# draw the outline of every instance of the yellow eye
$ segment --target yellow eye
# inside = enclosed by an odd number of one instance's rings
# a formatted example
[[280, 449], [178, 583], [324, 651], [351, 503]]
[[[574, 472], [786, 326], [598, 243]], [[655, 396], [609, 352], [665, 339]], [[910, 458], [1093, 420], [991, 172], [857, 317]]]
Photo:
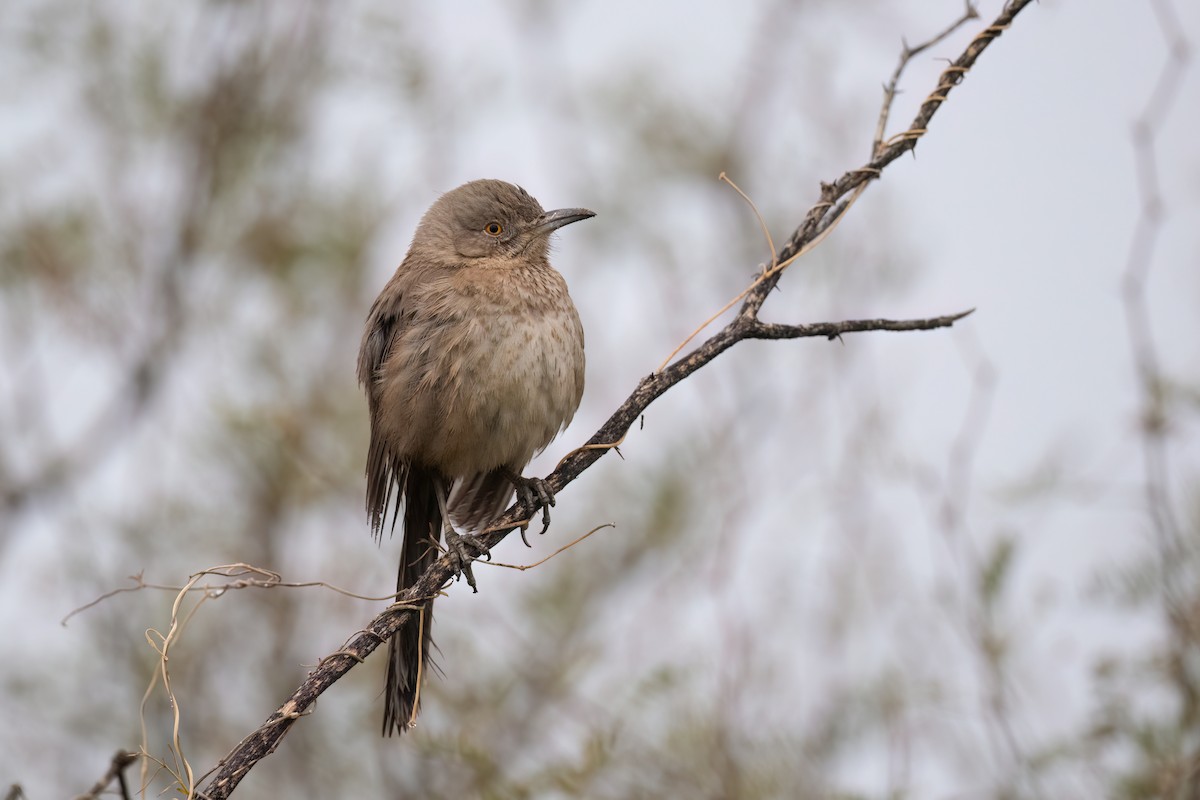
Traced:
[[494, 237], [500, 236], [503, 232], [503, 228], [501, 224], [497, 222], [490, 222], [485, 226], [484, 231], [487, 235]]

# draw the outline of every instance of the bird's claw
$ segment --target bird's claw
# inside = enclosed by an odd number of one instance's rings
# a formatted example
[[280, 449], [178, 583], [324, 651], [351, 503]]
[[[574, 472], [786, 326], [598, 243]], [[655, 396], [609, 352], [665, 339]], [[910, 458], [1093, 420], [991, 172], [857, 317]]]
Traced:
[[[541, 506], [543, 527], [539, 534], [545, 534], [550, 524], [550, 507], [555, 505], [555, 497], [547, 482], [543, 479], [536, 477], [526, 478], [515, 472], [509, 471], [507, 476], [512, 483], [519, 499], [524, 503], [534, 507]], [[522, 540], [526, 546], [530, 546], [525, 536], [528, 525], [521, 527]]]
[[471, 566], [472, 562], [482, 557], [490, 561], [490, 552], [480, 544], [476, 536], [460, 534], [448, 527], [445, 533], [447, 550], [453, 561], [457, 575], [466, 578], [468, 584], [474, 592], [478, 591]]

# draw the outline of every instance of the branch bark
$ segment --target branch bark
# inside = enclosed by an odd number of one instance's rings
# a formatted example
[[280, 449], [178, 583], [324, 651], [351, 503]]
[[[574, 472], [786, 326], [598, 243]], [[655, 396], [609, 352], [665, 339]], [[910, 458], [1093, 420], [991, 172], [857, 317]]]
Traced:
[[[896, 321], [882, 319], [787, 325], [760, 322], [757, 314], [789, 264], [831, 230], [862, 190], [896, 159], [915, 148], [939, 108], [985, 50], [1033, 0], [1010, 0], [993, 22], [974, 37], [961, 55], [942, 72], [934, 89], [922, 104], [907, 130], [873, 146], [874, 156], [868, 163], [821, 187], [821, 200], [810, 209], [774, 259], [751, 284], [734, 319], [687, 354], [642, 379], [634, 391], [583, 446], [569, 453], [545, 480], [557, 494], [618, 443], [646, 408], [657, 398], [739, 342], [748, 339], [836, 338], [852, 332], [928, 330], [949, 327], [972, 311], [924, 319]], [[244, 777], [262, 758], [273, 752], [296, 719], [308, 713], [316, 698], [405, 625], [418, 624], [421, 602], [438, 594], [455, 577], [453, 561], [445, 556], [432, 565], [413, 587], [396, 597], [397, 601], [350, 638], [343, 648], [323, 659], [288, 699], [264, 724], [244, 738], [209, 774], [216, 773], [198, 796], [218, 800], [228, 797]], [[522, 522], [531, 518], [537, 509], [519, 502], [513, 505], [489, 532], [478, 535], [478, 543], [488, 551]], [[976, 17], [971, 4], [956, 26]], [[891, 90], [885, 93], [885, 110], [894, 98], [894, 77]], [[906, 46], [901, 68], [915, 50]]]

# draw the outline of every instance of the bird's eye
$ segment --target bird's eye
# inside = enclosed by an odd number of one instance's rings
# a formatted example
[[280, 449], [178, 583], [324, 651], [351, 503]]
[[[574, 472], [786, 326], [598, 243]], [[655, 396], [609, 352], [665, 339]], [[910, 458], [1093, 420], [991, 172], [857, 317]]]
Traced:
[[494, 237], [500, 236], [503, 232], [503, 228], [501, 224], [497, 222], [490, 222], [485, 226], [484, 231], [487, 235]]

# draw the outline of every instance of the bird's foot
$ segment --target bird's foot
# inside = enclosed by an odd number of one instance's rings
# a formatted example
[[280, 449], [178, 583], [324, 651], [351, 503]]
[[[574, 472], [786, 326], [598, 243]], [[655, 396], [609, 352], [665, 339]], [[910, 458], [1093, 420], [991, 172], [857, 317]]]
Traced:
[[448, 552], [454, 562], [456, 573], [460, 576], [466, 578], [468, 584], [474, 592], [478, 591], [471, 567], [472, 563], [481, 557], [491, 558], [488, 550], [480, 544], [476, 536], [468, 534], [459, 534], [452, 526], [447, 525], [444, 533]]
[[[550, 507], [555, 506], [555, 496], [545, 479], [535, 477], [527, 478], [512, 470], [505, 468], [505, 475], [513, 485], [519, 499], [524, 503], [536, 508], [541, 506], [543, 527], [539, 534], [543, 534], [548, 530], [550, 523]], [[531, 546], [525, 536], [528, 525], [521, 527], [522, 540], [527, 546]]]

